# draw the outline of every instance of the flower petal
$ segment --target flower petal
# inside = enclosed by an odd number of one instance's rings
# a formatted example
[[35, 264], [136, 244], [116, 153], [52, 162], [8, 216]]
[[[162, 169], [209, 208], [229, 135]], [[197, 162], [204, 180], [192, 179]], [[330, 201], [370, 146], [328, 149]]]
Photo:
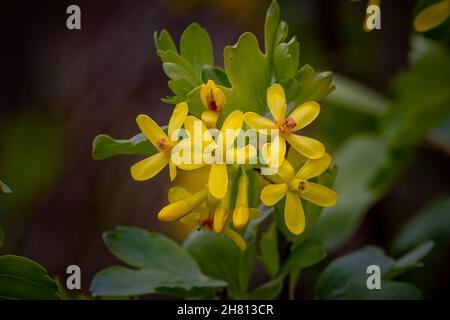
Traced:
[[208, 184], [208, 188], [211, 194], [216, 198], [220, 199], [224, 197], [226, 193], [228, 185], [228, 176], [226, 164], [212, 164]]
[[192, 193], [191, 193], [184, 188], [180, 186], [176, 186], [171, 188], [170, 187], [168, 194], [168, 199], [169, 203], [172, 203], [177, 201], [182, 200], [192, 195]]
[[172, 181], [176, 178], [177, 172], [176, 165], [171, 161], [169, 161], [169, 173], [171, 181]]
[[247, 245], [245, 241], [238, 233], [234, 231], [229, 228], [225, 228], [225, 229], [223, 232], [226, 236], [230, 238], [240, 249], [240, 250], [244, 251], [247, 247]]
[[320, 111], [320, 106], [317, 102], [312, 101], [306, 102], [300, 106], [296, 108], [290, 113], [289, 118], [292, 118], [296, 124], [295, 131], [299, 130], [305, 127], [311, 123], [318, 115]]
[[270, 112], [274, 118], [277, 122], [285, 120], [286, 110], [287, 107], [285, 95], [283, 87], [280, 84], [276, 83], [267, 89], [267, 101], [269, 108]]
[[306, 190], [300, 192], [300, 196], [305, 199], [319, 206], [326, 207], [335, 205], [337, 201], [337, 194], [332, 190], [327, 187], [321, 185], [316, 183], [308, 182], [307, 185]]
[[325, 151], [324, 145], [320, 142], [312, 138], [297, 135], [293, 134], [287, 134], [286, 139], [293, 148], [294, 148], [300, 153], [306, 157], [312, 159], [316, 159], [322, 157]]
[[142, 114], [141, 114], [137, 116], [136, 121], [139, 127], [142, 132], [149, 140], [152, 144], [156, 146], [157, 142], [161, 139], [163, 138], [169, 141], [168, 137], [165, 133], [151, 118], [146, 115]]
[[414, 27], [416, 31], [421, 32], [425, 32], [438, 26], [444, 22], [448, 18], [450, 11], [450, 5], [448, 0], [443, 0], [428, 7], [423, 10], [415, 17], [414, 22]]
[[162, 152], [159, 152], [135, 164], [131, 168], [131, 174], [134, 180], [140, 181], [144, 181], [150, 179], [160, 172], [168, 163], [169, 159], [168, 155]]
[[[273, 121], [254, 112], [246, 112], [244, 115], [244, 121], [247, 125], [249, 127], [256, 130], [262, 129], [266, 129], [268, 130], [277, 128], [277, 126]], [[267, 132], [268, 135], [271, 132]]]
[[240, 129], [242, 128], [244, 116], [242, 112], [243, 111], [236, 110], [227, 116], [227, 117], [224, 121], [221, 128], [221, 132], [224, 134], [227, 129], [235, 130]]
[[278, 170], [278, 174], [277, 172], [278, 177], [280, 177], [283, 182], [289, 182], [294, 176], [294, 170], [292, 166], [288, 160], [284, 160]]
[[176, 130], [181, 128], [188, 114], [188, 106], [186, 102], [179, 102], [174, 109], [168, 125], [168, 135], [171, 139], [172, 137], [172, 133]]
[[282, 183], [280, 184], [271, 184], [263, 188], [260, 198], [263, 203], [268, 206], [272, 206], [274, 205], [279, 201], [286, 195], [288, 188], [287, 184], [286, 183]]
[[[286, 153], [286, 142], [285, 138], [278, 135], [274, 139], [272, 143], [267, 143], [262, 146], [261, 155], [265, 163], [271, 167], [275, 168], [280, 166], [284, 162], [284, 158]], [[273, 158], [272, 157], [273, 153], [274, 154]], [[278, 158], [275, 157], [278, 156]]]
[[286, 195], [286, 199], [284, 212], [285, 222], [287, 227], [289, 231], [296, 235], [300, 234], [304, 231], [305, 227], [305, 214], [299, 197], [297, 193], [290, 191]]
[[193, 139], [194, 143], [201, 145], [202, 144], [208, 144], [214, 141], [208, 129], [203, 122], [199, 119], [195, 117], [190, 115], [185, 120], [184, 125], [189, 134], [191, 139]]
[[326, 153], [324, 153], [324, 154], [321, 158], [317, 159], [308, 159], [296, 174], [296, 178], [302, 179], [303, 180], [307, 180], [318, 176], [328, 169], [331, 163], [332, 159], [330, 155]]

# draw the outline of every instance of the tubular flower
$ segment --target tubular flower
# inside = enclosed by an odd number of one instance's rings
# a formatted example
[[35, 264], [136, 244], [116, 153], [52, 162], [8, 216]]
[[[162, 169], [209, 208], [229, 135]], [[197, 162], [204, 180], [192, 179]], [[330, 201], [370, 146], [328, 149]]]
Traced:
[[337, 201], [337, 194], [332, 190], [319, 184], [307, 181], [322, 174], [330, 165], [331, 161], [331, 157], [326, 152], [320, 159], [308, 159], [294, 176], [293, 166], [285, 159], [282, 164], [278, 173], [273, 180], [277, 183], [266, 186], [261, 193], [261, 199], [264, 204], [269, 206], [273, 206], [286, 196], [284, 212], [285, 222], [289, 230], [294, 234], [299, 235], [305, 230], [305, 216], [300, 197], [319, 206], [326, 207], [335, 205]]
[[[159, 212], [158, 219], [169, 222], [178, 220], [183, 223], [197, 228], [199, 230], [213, 230], [217, 233], [222, 233], [233, 241], [241, 250], [245, 250], [247, 245], [244, 239], [236, 232], [227, 226], [228, 218], [230, 196], [226, 197], [220, 201], [211, 201], [208, 197], [208, 192], [206, 188], [198, 192], [193, 194], [182, 187], [177, 186], [170, 189], [168, 198], [170, 203]], [[224, 215], [218, 217], [222, 211]]]
[[249, 179], [247, 175], [243, 174], [240, 177], [238, 181], [238, 189], [235, 207], [233, 214], [233, 225], [238, 229], [245, 227], [249, 219], [248, 196]]
[[155, 154], [135, 164], [131, 168], [131, 174], [133, 178], [138, 181], [144, 181], [150, 179], [160, 172], [168, 163], [171, 181], [175, 179], [177, 173], [176, 166], [171, 160], [171, 151], [179, 142], [170, 138], [175, 131], [181, 128], [188, 114], [188, 105], [184, 102], [181, 103], [177, 104], [170, 119], [168, 126], [168, 136], [149, 116], [141, 114], [137, 117], [136, 121], [140, 129], [149, 141], [154, 145], [158, 152]]
[[221, 111], [226, 103], [226, 99], [225, 95], [221, 89], [217, 87], [213, 80], [208, 80], [207, 84], [202, 84], [200, 91], [200, 97], [203, 104], [207, 110], [202, 113], [201, 118], [208, 128], [212, 128], [216, 127], [216, 124]]
[[280, 138], [280, 158], [284, 158], [286, 150], [286, 141], [301, 154], [310, 159], [318, 159], [324, 154], [325, 148], [323, 144], [316, 140], [308, 137], [296, 135], [295, 132], [305, 127], [313, 121], [318, 115], [320, 111], [320, 105], [313, 101], [307, 102], [297, 107], [286, 117], [287, 104], [283, 87], [279, 84], [273, 84], [267, 91], [267, 100], [270, 112], [274, 118], [275, 122], [254, 112], [247, 112], [244, 117], [245, 123], [251, 128], [256, 130], [263, 129], [271, 130], [272, 129], [278, 129]]

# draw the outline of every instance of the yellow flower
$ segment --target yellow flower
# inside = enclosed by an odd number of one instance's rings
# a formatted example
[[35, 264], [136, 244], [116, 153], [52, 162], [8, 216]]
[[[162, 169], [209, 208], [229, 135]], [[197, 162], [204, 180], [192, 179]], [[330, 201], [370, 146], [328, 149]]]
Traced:
[[178, 186], [170, 189], [168, 197], [170, 204], [163, 208], [158, 214], [158, 219], [166, 222], [179, 220], [183, 223], [195, 227], [199, 230], [203, 229], [212, 230], [217, 233], [222, 233], [233, 241], [241, 250], [245, 250], [247, 245], [244, 239], [236, 232], [227, 226], [229, 211], [229, 204], [230, 194], [222, 200], [218, 202], [213, 199], [208, 198], [208, 192], [206, 188], [196, 193], [192, 194], [183, 187]]
[[434, 28], [440, 25], [445, 22], [448, 18], [450, 14], [450, 0], [444, 0], [429, 6], [421, 11], [414, 19], [414, 29], [418, 32], [425, 32]]
[[200, 97], [203, 104], [207, 110], [202, 113], [201, 118], [208, 128], [212, 128], [216, 126], [217, 120], [220, 114], [220, 112], [224, 107], [226, 103], [226, 98], [222, 90], [218, 88], [213, 80], [208, 80], [207, 84], [202, 84], [200, 91]]
[[[255, 147], [248, 145], [240, 149], [236, 149], [232, 146], [243, 124], [243, 114], [240, 110], [235, 110], [225, 119], [218, 136], [216, 140], [213, 139], [204, 123], [193, 116], [188, 116], [185, 122], [185, 127], [194, 141], [194, 144], [203, 146], [205, 150], [201, 150], [204, 154], [200, 155], [204, 160], [204, 156], [219, 160], [210, 162], [211, 168], [208, 181], [208, 188], [210, 193], [217, 199], [222, 199], [226, 194], [228, 186], [228, 176], [226, 160], [227, 160], [227, 153], [232, 152], [235, 159], [239, 157], [238, 153], [243, 153], [246, 161], [256, 153]], [[200, 141], [196, 141], [198, 136], [194, 131], [195, 121], [201, 123], [203, 133]], [[233, 135], [227, 137], [227, 130], [234, 130]], [[198, 156], [198, 151], [194, 151], [194, 158]]]
[[177, 104], [170, 119], [168, 126], [168, 136], [149, 116], [141, 114], [137, 117], [136, 121], [141, 131], [156, 148], [158, 152], [155, 154], [135, 164], [131, 168], [131, 174], [133, 178], [138, 181], [142, 181], [150, 179], [160, 172], [168, 163], [171, 181], [175, 179], [177, 173], [175, 164], [171, 160], [171, 152], [173, 147], [179, 142], [171, 139], [172, 133], [176, 130], [181, 128], [188, 114], [188, 105], [184, 102]]
[[286, 196], [284, 213], [285, 221], [287, 228], [294, 234], [299, 235], [305, 230], [305, 216], [300, 197], [319, 206], [326, 207], [335, 205], [337, 201], [337, 194], [332, 190], [319, 184], [307, 181], [322, 174], [329, 166], [331, 162], [331, 156], [326, 153], [319, 159], [308, 159], [294, 176], [293, 166], [285, 159], [282, 164], [278, 173], [273, 179], [276, 183], [264, 187], [261, 193], [261, 199], [264, 204], [268, 206], [274, 205]]
[[297, 107], [286, 117], [286, 113], [287, 107], [285, 95], [283, 88], [280, 84], [273, 84], [267, 91], [267, 100], [270, 112], [274, 118], [275, 122], [265, 117], [253, 112], [247, 112], [244, 117], [245, 123], [251, 128], [256, 130], [261, 129], [279, 129], [280, 142], [280, 158], [284, 158], [286, 150], [286, 141], [301, 154], [310, 159], [318, 159], [324, 154], [325, 148], [323, 144], [316, 140], [308, 137], [296, 135], [294, 133], [310, 124], [318, 115], [320, 111], [320, 107], [318, 103], [311, 101], [303, 104]]

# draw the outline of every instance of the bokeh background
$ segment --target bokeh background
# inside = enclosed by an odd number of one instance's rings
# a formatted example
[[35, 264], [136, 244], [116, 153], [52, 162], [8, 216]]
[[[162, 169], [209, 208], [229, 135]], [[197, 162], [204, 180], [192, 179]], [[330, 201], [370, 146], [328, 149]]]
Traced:
[[[168, 121], [172, 108], [159, 100], [171, 94], [152, 40], [154, 30], [168, 29], [176, 40], [187, 25], [195, 21], [207, 29], [213, 41], [216, 65], [223, 66], [222, 50], [225, 45], [234, 44], [243, 31], [252, 31], [262, 42], [265, 11], [271, 1], [255, 0], [190, 0], [146, 1], [142, 0], [62, 1], [41, 0], [33, 1], [2, 1], [0, 17], [2, 34], [0, 114], [0, 179], [10, 186], [14, 193], [0, 195], [0, 213], [6, 239], [0, 253], [11, 253], [29, 257], [46, 267], [50, 275], [58, 275], [64, 279], [66, 266], [78, 264], [83, 272], [82, 291], [87, 293], [90, 282], [96, 272], [116, 262], [101, 241], [101, 233], [118, 225], [131, 225], [159, 231], [179, 241], [187, 235], [187, 230], [175, 224], [157, 222], [156, 213], [165, 204], [168, 187], [168, 172], [164, 171], [151, 181], [137, 183], [130, 178], [129, 167], [142, 157], [123, 156], [97, 162], [91, 158], [92, 141], [97, 134], [104, 133], [117, 138], [128, 138], [139, 132], [134, 117], [144, 112], [163, 125]], [[319, 70], [330, 70], [359, 81], [389, 97], [392, 93], [392, 82], [395, 75], [407, 68], [412, 30], [412, 15], [416, 0], [382, 1], [382, 30], [365, 33], [362, 27], [367, 1], [280, 0], [282, 18], [289, 23], [290, 35], [297, 35], [301, 48], [301, 64], [307, 63]], [[418, 147], [412, 162], [390, 190], [370, 208], [356, 234], [331, 256], [337, 256], [370, 243], [387, 247], [406, 220], [429, 202], [450, 192], [449, 145], [445, 141], [438, 145], [425, 140]], [[450, 262], [448, 248], [410, 278], [425, 289], [425, 298], [443, 298], [450, 288]], [[82, 30], [71, 31], [66, 28], [66, 7], [71, 4], [80, 5], [82, 14]], [[359, 132], [370, 131], [374, 125], [366, 119], [356, 116], [341, 125]], [[312, 286], [306, 278], [297, 294], [299, 298], [312, 298]], [[335, 112], [323, 117], [339, 129], [340, 118]], [[345, 140], [341, 140], [324, 141], [332, 150]]]

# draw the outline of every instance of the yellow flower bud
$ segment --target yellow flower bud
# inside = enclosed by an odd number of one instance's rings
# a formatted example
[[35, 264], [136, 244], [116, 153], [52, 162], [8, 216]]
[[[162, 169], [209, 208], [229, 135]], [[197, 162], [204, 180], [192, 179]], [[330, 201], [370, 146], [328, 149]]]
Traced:
[[208, 192], [206, 188], [182, 200], [177, 201], [168, 205], [161, 209], [158, 215], [158, 219], [162, 221], [169, 222], [179, 220], [204, 203], [207, 198]]
[[247, 175], [243, 174], [239, 179], [238, 184], [238, 190], [235, 207], [233, 214], [233, 225], [239, 229], [245, 227], [249, 219], [248, 196], [249, 179], [248, 179]]

